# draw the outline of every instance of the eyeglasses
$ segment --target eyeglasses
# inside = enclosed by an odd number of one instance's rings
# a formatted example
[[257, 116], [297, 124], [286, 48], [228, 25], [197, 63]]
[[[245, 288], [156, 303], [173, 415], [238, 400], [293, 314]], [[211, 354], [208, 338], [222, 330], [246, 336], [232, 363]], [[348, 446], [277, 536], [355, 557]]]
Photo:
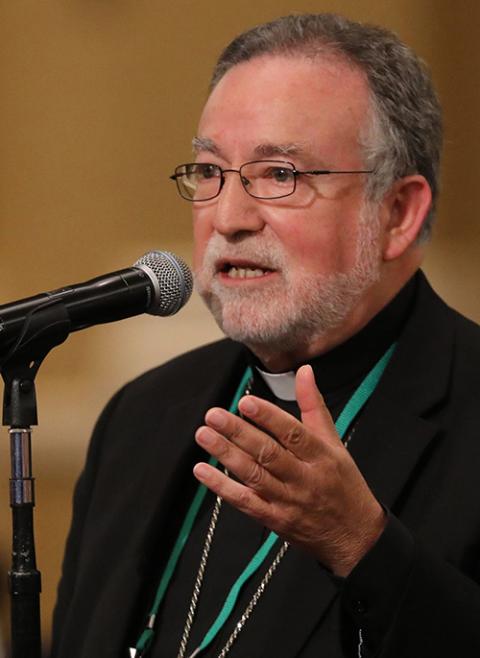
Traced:
[[245, 163], [238, 169], [223, 169], [217, 165], [209, 163], [188, 163], [177, 166], [174, 174], [169, 178], [176, 182], [178, 191], [182, 198], [194, 202], [207, 201], [213, 199], [219, 195], [225, 182], [225, 173], [238, 173], [243, 187], [250, 196], [259, 199], [278, 199], [292, 195], [296, 189], [298, 176], [324, 176], [334, 174], [371, 174], [375, 170], [318, 170], [298, 171], [292, 162], [269, 160], [260, 160]]

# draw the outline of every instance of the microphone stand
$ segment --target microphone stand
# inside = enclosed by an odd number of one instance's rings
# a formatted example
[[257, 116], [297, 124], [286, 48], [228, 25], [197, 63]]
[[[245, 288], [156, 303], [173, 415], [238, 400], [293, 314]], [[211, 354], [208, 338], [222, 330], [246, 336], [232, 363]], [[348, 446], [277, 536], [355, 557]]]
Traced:
[[32, 474], [31, 425], [38, 425], [35, 386], [35, 377], [42, 362], [51, 349], [65, 340], [69, 334], [70, 322], [64, 306], [56, 300], [49, 300], [36, 308], [28, 315], [19, 336], [1, 362], [0, 371], [5, 383], [3, 406], [3, 425], [9, 426], [11, 454], [10, 504], [12, 511], [12, 563], [8, 576], [11, 605], [11, 658], [41, 658], [40, 596], [41, 588], [41, 575], [36, 566], [33, 514], [35, 504], [34, 479]]

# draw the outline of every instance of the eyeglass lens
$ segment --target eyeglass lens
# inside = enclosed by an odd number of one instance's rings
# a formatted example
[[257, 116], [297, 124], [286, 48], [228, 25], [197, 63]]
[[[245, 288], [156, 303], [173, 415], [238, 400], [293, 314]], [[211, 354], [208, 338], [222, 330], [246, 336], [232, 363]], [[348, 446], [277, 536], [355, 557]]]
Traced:
[[296, 183], [294, 169], [290, 163], [279, 161], [256, 161], [243, 164], [239, 170], [223, 170], [217, 165], [202, 163], [194, 163], [178, 166], [175, 172], [177, 184], [181, 196], [192, 201], [201, 201], [215, 198], [220, 192], [224, 181], [223, 177], [225, 173], [235, 173], [239, 174], [241, 182], [247, 193], [256, 198], [272, 199], [287, 196], [294, 192]]

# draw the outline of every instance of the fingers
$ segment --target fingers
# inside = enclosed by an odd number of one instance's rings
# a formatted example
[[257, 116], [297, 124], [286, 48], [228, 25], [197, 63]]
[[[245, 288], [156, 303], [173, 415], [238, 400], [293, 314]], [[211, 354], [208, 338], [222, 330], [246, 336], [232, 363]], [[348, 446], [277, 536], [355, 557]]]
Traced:
[[217, 495], [227, 502], [241, 511], [256, 519], [265, 525], [271, 524], [272, 510], [272, 505], [267, 501], [263, 500], [260, 496], [247, 486], [233, 480], [211, 465], [203, 463], [196, 464], [193, 471], [196, 478]]
[[[203, 426], [198, 429], [195, 436], [197, 443], [213, 456], [247, 486], [266, 498], [270, 499], [274, 498], [279, 499], [285, 498], [286, 492], [284, 483], [270, 472], [250, 455], [232, 442], [208, 426]], [[274, 443], [270, 438], [266, 437], [269, 443]], [[277, 450], [283, 450], [280, 445]]]
[[[283, 449], [281, 445], [268, 434], [250, 423], [220, 408], [213, 408], [207, 412], [205, 419], [207, 426], [229, 441], [221, 442], [218, 438], [215, 447], [212, 443], [208, 449], [210, 453], [212, 448], [221, 452], [221, 456], [214, 454], [225, 466], [244, 479], [235, 469], [238, 464], [227, 465], [224, 460], [237, 453], [228, 449], [234, 445], [241, 449], [242, 453], [248, 455], [259, 465], [278, 477], [288, 477], [289, 473], [293, 476], [295, 465], [291, 455]], [[200, 431], [197, 434], [200, 440], [207, 435]]]
[[330, 415], [321, 395], [316, 387], [314, 377], [310, 366], [304, 366], [298, 370], [296, 387], [297, 399], [302, 415], [302, 422], [277, 407], [271, 403], [253, 396], [244, 396], [239, 403], [239, 409], [242, 414], [264, 429], [267, 433], [275, 438], [285, 448], [299, 459], [306, 462], [317, 460], [325, 451], [327, 445], [338, 445], [339, 439]]
[[307, 431], [300, 421], [271, 403], [253, 396], [243, 397], [239, 402], [239, 410], [246, 417], [262, 428], [287, 450], [300, 460], [307, 461], [316, 458], [322, 449]]

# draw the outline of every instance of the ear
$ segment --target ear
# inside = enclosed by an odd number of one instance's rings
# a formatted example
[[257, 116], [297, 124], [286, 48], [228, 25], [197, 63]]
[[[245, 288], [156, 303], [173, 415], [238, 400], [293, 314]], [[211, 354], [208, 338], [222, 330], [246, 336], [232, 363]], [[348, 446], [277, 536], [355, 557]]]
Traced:
[[420, 175], [409, 175], [395, 182], [391, 190], [387, 195], [384, 201], [384, 210], [386, 214], [385, 235], [383, 247], [383, 257], [385, 261], [393, 260], [403, 255], [406, 250], [415, 242], [431, 205], [432, 196], [430, 187], [426, 179]]

